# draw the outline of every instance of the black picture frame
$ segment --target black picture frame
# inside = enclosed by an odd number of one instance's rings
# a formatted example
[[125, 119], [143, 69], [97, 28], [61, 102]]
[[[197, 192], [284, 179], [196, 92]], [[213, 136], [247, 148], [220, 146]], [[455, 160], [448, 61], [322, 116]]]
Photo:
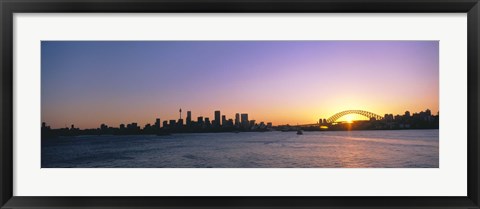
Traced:
[[[479, 138], [478, 111], [480, 43], [479, 38], [480, 5], [478, 0], [323, 0], [162, 0], [83, 0], [0, 0], [1, 16], [1, 54], [0, 58], [1, 68], [0, 81], [1, 112], [0, 175], [0, 202], [1, 208], [313, 208], [463, 208], [467, 209], [479, 208]], [[27, 197], [13, 196], [13, 116], [13, 39], [13, 13], [93, 13], [154, 13], [158, 12], [171, 13], [201, 12], [224, 13], [281, 13], [285, 12], [300, 13], [405, 13], [467, 13], [468, 23], [468, 152], [468, 195], [464, 197], [301, 197]]]

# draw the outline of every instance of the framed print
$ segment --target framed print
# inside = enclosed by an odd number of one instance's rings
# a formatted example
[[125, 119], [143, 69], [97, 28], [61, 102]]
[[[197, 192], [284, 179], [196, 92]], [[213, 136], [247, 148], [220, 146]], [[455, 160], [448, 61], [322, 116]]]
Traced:
[[0, 3], [2, 12], [1, 57], [2, 102], [0, 203], [2, 208], [211, 208], [302, 208], [307, 207], [330, 208], [479, 208], [478, 137], [479, 4], [477, 0], [455, 1], [312, 1], [162, 1], [4, 1]]

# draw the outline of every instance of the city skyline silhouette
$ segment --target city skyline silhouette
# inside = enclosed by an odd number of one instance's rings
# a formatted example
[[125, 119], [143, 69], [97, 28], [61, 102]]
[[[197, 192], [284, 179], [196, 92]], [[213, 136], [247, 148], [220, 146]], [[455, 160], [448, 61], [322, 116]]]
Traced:
[[[337, 113], [327, 118], [320, 118], [316, 123], [300, 124], [292, 124], [288, 123], [284, 124], [273, 124], [272, 122], [258, 121], [254, 119], [249, 120], [249, 113], [236, 113], [234, 116], [230, 117], [221, 113], [221, 110], [217, 110], [211, 115], [206, 116], [202, 115], [194, 116], [191, 111], [187, 111], [187, 116], [182, 118], [182, 108], [179, 108], [179, 118], [163, 118], [159, 117], [155, 118], [155, 122], [148, 122], [143, 125], [146, 127], [153, 126], [164, 127], [170, 126], [185, 125], [188, 127], [190, 122], [198, 123], [200, 121], [205, 121], [214, 128], [214, 126], [221, 127], [226, 125], [229, 126], [239, 126], [243, 123], [250, 123], [251, 120], [255, 124], [261, 123], [262, 124], [268, 124], [270, 127], [275, 126], [308, 126], [318, 124], [347, 123], [351, 123], [357, 121], [368, 121], [373, 119], [380, 120], [387, 120], [388, 116], [392, 120], [397, 117], [407, 116], [414, 115], [412, 116], [428, 113], [428, 116], [434, 116], [438, 117], [440, 113], [434, 114], [428, 107], [425, 111], [415, 112], [405, 111], [403, 115], [399, 114], [394, 114], [388, 113], [384, 114], [385, 117], [363, 110], [348, 110]], [[102, 126], [113, 127], [119, 127], [124, 126], [127, 124], [135, 124], [136, 127], [140, 124], [131, 120], [131, 123], [123, 122], [117, 126], [113, 125], [109, 125], [104, 123], [100, 124], [100, 129]], [[64, 127], [56, 127], [59, 128], [80, 128], [74, 124], [65, 125]], [[366, 115], [358, 112], [358, 111], [362, 111], [374, 116]], [[44, 121], [42, 123], [42, 127], [46, 127], [48, 123]], [[85, 128], [89, 130], [93, 128]]]
[[386, 113], [403, 114], [406, 109], [416, 113], [430, 108], [433, 113], [438, 113], [438, 41], [433, 41], [81, 41], [42, 41], [42, 121], [60, 129], [71, 124], [84, 128], [96, 128], [100, 124], [110, 124], [116, 126], [123, 123], [136, 122], [142, 127], [156, 118], [177, 119], [179, 107], [196, 115], [213, 118], [215, 110], [221, 110], [223, 115], [233, 118], [236, 113], [248, 113], [251, 119], [278, 124], [305, 124], [315, 122], [320, 118], [325, 118], [343, 110], [358, 109], [368, 110], [380, 114]]

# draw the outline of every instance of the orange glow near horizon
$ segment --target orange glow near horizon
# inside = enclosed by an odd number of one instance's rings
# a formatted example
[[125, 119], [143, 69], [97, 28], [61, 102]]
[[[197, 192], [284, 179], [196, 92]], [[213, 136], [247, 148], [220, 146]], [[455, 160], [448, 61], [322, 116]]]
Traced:
[[348, 123], [352, 123], [354, 119], [352, 115], [347, 115], [346, 118], [346, 122]]
[[[102, 124], [115, 127], [134, 122], [143, 127], [147, 123], [153, 124], [158, 117], [161, 121], [179, 119], [179, 108], [183, 109], [182, 118], [186, 117], [188, 111], [192, 111], [192, 120], [196, 122], [199, 115], [214, 120], [214, 111], [218, 110], [229, 119], [234, 119], [236, 113], [249, 113], [249, 119], [276, 125], [316, 124], [321, 119], [326, 119], [339, 112], [347, 110], [365, 110], [382, 116], [386, 114], [401, 115], [410, 110], [411, 114], [429, 109], [435, 116], [439, 110], [439, 41], [118, 41], [42, 41], [41, 72], [41, 120], [55, 129], [73, 125], [82, 129], [97, 128]], [[350, 121], [358, 120], [357, 116], [348, 116]]]
[[[170, 114], [151, 113], [145, 112], [141, 112], [144, 114], [134, 114], [121, 117], [119, 115], [115, 116], [114, 112], [111, 112], [112, 116], [108, 116], [108, 113], [93, 113], [97, 116], [94, 118], [110, 118], [106, 120], [99, 119], [94, 121], [92, 120], [93, 114], [86, 113], [76, 121], [66, 122], [63, 124], [47, 124], [53, 127], [68, 127], [74, 123], [76, 127], [85, 128], [97, 128], [103, 123], [117, 128], [121, 123], [126, 124], [135, 122], [142, 126], [148, 123], [153, 124], [156, 118], [160, 118], [162, 121], [174, 119], [178, 120], [179, 116], [178, 112], [178, 108], [174, 108]], [[292, 125], [303, 124], [316, 124], [321, 117], [326, 119], [337, 113], [348, 109], [343, 109], [326, 114], [309, 114], [311, 110], [313, 113], [317, 110], [301, 109], [301, 111], [297, 111], [293, 110], [289, 111], [268, 111], [262, 112], [261, 109], [259, 114], [251, 114], [255, 111], [242, 111], [237, 113], [249, 113], [249, 120], [256, 120], [257, 123], [262, 122], [271, 122], [275, 125], [284, 125], [288, 124]], [[214, 118], [214, 111], [213, 109], [209, 111], [197, 111], [192, 110], [192, 120], [196, 121], [198, 116], [209, 117], [212, 121]], [[369, 120], [363, 116], [347, 115], [337, 120], [351, 123], [357, 120]], [[222, 115], [226, 115], [227, 119], [234, 119], [236, 111], [231, 110], [227, 112], [219, 108]], [[382, 116], [387, 113], [397, 115], [403, 115], [406, 111], [389, 112], [381, 113], [367, 109], [363, 109], [380, 115]], [[190, 109], [182, 108], [182, 117], [185, 122], [186, 112]], [[428, 108], [419, 109], [414, 110], [410, 110], [411, 114], [423, 111]], [[88, 123], [81, 123], [82, 120], [90, 122]], [[432, 114], [437, 114], [432, 109]], [[353, 109], [361, 109], [363, 108], [350, 108]]]

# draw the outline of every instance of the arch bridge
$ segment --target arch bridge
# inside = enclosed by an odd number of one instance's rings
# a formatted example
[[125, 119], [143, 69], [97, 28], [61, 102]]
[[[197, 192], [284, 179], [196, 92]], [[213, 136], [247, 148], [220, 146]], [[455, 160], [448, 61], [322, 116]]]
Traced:
[[352, 114], [356, 114], [364, 116], [370, 119], [373, 118], [374, 118], [377, 120], [382, 120], [383, 118], [383, 117], [374, 113], [362, 110], [347, 110], [335, 114], [329, 118], [327, 119], [327, 123], [332, 123], [336, 121], [340, 118], [346, 115]]

